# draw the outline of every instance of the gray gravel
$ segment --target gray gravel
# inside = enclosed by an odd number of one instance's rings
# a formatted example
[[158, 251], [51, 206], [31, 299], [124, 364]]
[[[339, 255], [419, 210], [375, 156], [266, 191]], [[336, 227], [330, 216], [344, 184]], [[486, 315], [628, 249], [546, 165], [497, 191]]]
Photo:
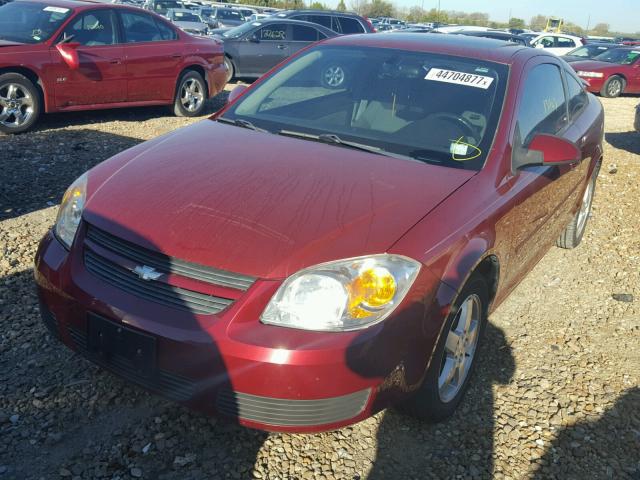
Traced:
[[[40, 324], [32, 280], [32, 259], [39, 239], [54, 221], [57, 203], [68, 184], [83, 171], [124, 148], [195, 121], [171, 117], [162, 109], [141, 109], [49, 116], [36, 132], [14, 137], [0, 136], [0, 344], [0, 479], [219, 479], [405, 479], [443, 478], [640, 479], [640, 214], [640, 135], [631, 132], [634, 98], [603, 100], [607, 113], [606, 166], [615, 163], [616, 169], [602, 168], [592, 218], [582, 246], [574, 251], [552, 250], [491, 318], [479, 368], [464, 403], [452, 419], [437, 425], [426, 425], [391, 410], [341, 431], [315, 435], [266, 434], [193, 413], [106, 373], [58, 344]], [[223, 103], [220, 97], [211, 104], [211, 111]]]

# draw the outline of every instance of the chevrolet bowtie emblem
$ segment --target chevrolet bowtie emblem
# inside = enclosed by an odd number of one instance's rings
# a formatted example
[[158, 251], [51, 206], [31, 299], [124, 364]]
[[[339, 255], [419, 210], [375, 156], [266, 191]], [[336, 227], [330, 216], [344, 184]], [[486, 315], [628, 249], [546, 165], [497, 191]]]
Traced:
[[140, 277], [141, 279], [146, 281], [155, 280], [162, 276], [162, 273], [157, 271], [153, 268], [145, 265], [137, 266], [131, 271]]

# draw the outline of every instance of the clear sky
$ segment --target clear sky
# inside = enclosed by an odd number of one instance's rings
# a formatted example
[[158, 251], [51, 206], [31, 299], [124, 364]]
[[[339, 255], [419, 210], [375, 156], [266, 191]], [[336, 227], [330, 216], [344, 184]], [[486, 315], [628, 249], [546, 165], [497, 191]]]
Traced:
[[[640, 32], [640, 0], [483, 0], [441, 0], [441, 10], [457, 10], [467, 12], [481, 12], [488, 13], [491, 19], [497, 21], [507, 21], [511, 10], [511, 16], [525, 19], [527, 23], [536, 14], [556, 16], [575, 23], [585, 28], [591, 15], [590, 27], [600, 22], [608, 23], [613, 31], [620, 31], [628, 33]], [[391, 0], [396, 6], [407, 8], [424, 5], [425, 9], [437, 8], [439, 0]], [[346, 5], [350, 5], [349, 0], [345, 0]]]

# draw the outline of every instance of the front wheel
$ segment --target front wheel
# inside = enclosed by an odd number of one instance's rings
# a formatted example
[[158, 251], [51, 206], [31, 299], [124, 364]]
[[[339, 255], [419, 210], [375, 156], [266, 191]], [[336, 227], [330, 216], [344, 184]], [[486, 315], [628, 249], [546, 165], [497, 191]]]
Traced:
[[472, 274], [456, 300], [448, 316], [429, 366], [422, 384], [415, 394], [399, 407], [406, 413], [430, 422], [437, 422], [445, 419], [452, 415], [463, 397], [476, 364], [480, 341], [486, 325], [488, 304], [488, 285], [480, 274]]
[[193, 71], [189, 71], [181, 76], [176, 93], [174, 104], [174, 111], [175, 115], [183, 117], [192, 117], [201, 115], [204, 108], [207, 95], [207, 91], [205, 83], [202, 77], [198, 72]]
[[557, 240], [556, 245], [561, 248], [570, 249], [577, 247], [580, 243], [585, 232], [588, 219], [590, 215], [599, 167], [597, 166], [588, 184], [583, 196], [580, 208], [576, 214]]
[[619, 96], [624, 92], [625, 86], [625, 82], [623, 78], [619, 76], [615, 75], [609, 78], [605, 83], [602, 88], [600, 93], [602, 97], [611, 98], [615, 98]]
[[42, 104], [40, 92], [36, 85], [27, 78], [22, 75], [15, 73], [0, 74], [0, 132], [12, 134], [24, 132], [30, 129], [36, 122], [41, 112]]

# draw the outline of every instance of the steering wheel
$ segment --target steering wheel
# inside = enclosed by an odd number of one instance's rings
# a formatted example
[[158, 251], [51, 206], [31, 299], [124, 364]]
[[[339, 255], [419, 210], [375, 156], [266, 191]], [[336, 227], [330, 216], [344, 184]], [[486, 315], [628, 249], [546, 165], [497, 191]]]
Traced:
[[447, 112], [440, 112], [431, 114], [426, 118], [432, 119], [436, 119], [444, 121], [454, 124], [464, 130], [464, 135], [468, 141], [469, 137], [475, 140], [476, 131], [473, 125], [471, 124], [465, 119], [454, 114]]

